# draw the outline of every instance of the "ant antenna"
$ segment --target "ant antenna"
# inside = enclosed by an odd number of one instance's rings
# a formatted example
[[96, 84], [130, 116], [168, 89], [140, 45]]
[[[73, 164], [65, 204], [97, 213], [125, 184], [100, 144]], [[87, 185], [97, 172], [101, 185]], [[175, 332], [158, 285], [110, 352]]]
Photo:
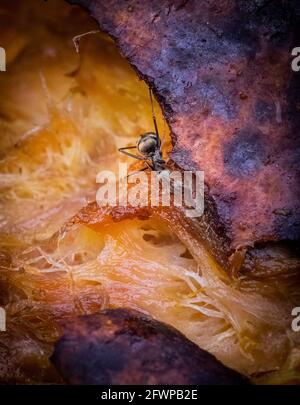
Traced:
[[72, 38], [73, 42], [76, 52], [76, 53], [80, 53], [79, 45], [81, 38], [87, 35], [94, 34], [96, 34], [100, 32], [100, 30], [91, 30], [93, 31], [89, 31], [82, 34], [77, 35]]
[[158, 129], [155, 115], [153, 99], [152, 92], [150, 88], [149, 87], [149, 92], [151, 105], [152, 113], [152, 117], [154, 125], [157, 138], [159, 147], [161, 145], [161, 141], [160, 141]]
[[162, 144], [164, 145], [165, 141], [166, 133], [166, 122], [164, 116], [163, 117], [163, 133], [161, 139]]

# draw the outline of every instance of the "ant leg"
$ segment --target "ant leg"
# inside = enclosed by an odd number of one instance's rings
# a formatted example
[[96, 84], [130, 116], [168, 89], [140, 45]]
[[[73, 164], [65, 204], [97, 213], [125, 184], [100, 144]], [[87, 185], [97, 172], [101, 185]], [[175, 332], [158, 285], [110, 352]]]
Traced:
[[152, 169], [150, 170], [155, 170], [153, 165], [152, 165], [147, 161], [144, 162], [147, 164], [148, 168]]
[[152, 170], [154, 170], [154, 167], [147, 161], [144, 162], [147, 164], [147, 167], [145, 167], [139, 170], [129, 174], [127, 177], [128, 179], [128, 177], [143, 171], [147, 170], [149, 168]]
[[152, 93], [151, 89], [149, 87], [149, 92], [151, 105], [152, 113], [152, 117], [154, 125], [157, 138], [159, 148], [161, 145], [161, 143], [159, 135], [157, 123], [154, 110], [154, 107]]
[[128, 149], [132, 149], [137, 147], [135, 146], [130, 146], [132, 147], [127, 147], [119, 148], [118, 151], [130, 157], [134, 158], [138, 160], [143, 160], [144, 162], [145, 158], [141, 156], [135, 155], [126, 151]]
[[127, 175], [126, 179], [127, 178], [140, 172], [144, 171], [148, 169], [148, 167], [145, 167], [137, 171], [133, 172], [128, 175]]

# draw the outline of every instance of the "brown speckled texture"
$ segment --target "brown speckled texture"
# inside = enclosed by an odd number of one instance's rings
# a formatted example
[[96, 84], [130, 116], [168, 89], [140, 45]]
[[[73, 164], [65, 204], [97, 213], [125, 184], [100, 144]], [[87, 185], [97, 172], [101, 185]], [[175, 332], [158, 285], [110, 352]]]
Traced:
[[86, 8], [99, 23], [101, 28], [115, 39], [120, 49], [144, 80], [150, 84], [163, 109], [172, 131], [174, 149], [171, 156], [175, 163], [183, 169], [204, 169], [206, 183], [217, 213], [217, 220], [224, 228], [224, 235], [229, 241], [232, 248], [268, 241], [299, 240], [300, 232], [300, 139], [299, 135], [300, 73], [293, 73], [291, 69], [291, 48], [299, 46], [300, 6], [296, 0], [283, 1], [257, 0], [192, 0], [184, 1], [156, 0], [150, 1], [126, 0], [72, 0], [71, 3], [79, 4]]
[[68, 324], [64, 335], [56, 345], [52, 360], [66, 382], [73, 384], [97, 384], [101, 385], [128, 384], [243, 384], [248, 383], [246, 379], [223, 365], [210, 354], [200, 349], [172, 327], [166, 325], [136, 311], [125, 309], [112, 309], [95, 314], [81, 317]]

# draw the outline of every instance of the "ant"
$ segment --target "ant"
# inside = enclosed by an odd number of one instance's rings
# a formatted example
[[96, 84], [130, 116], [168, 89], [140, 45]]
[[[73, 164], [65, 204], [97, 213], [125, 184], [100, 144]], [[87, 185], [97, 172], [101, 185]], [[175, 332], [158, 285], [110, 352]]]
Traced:
[[[152, 117], [154, 125], [155, 132], [147, 132], [141, 135], [138, 140], [136, 146], [123, 147], [118, 149], [118, 151], [128, 156], [145, 162], [147, 166], [138, 171], [143, 171], [149, 169], [160, 172], [166, 169], [166, 163], [162, 156], [161, 141], [158, 130], [154, 109], [152, 94], [151, 89], [149, 89], [150, 99], [152, 111]], [[141, 155], [136, 155], [126, 151], [129, 149], [136, 149]]]

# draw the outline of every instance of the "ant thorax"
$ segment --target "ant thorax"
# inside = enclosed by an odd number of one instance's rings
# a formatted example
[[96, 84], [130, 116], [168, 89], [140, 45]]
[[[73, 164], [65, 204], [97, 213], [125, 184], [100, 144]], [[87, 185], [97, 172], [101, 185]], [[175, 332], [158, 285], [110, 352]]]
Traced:
[[153, 165], [155, 170], [158, 171], [165, 170], [166, 168], [166, 163], [162, 156], [162, 153], [160, 149], [156, 149], [156, 150], [153, 157], [151, 158], [152, 160]]

